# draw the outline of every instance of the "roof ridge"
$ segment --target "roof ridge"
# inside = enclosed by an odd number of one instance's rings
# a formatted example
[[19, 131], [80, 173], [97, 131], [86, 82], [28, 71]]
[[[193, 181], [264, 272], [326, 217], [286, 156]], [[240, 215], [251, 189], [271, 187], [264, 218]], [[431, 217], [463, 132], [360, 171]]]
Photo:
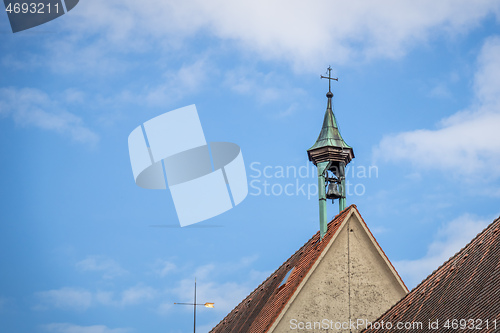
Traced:
[[[496, 223], [500, 222], [500, 216], [497, 218], [481, 231], [470, 241], [462, 248], [449, 258], [442, 264], [431, 273], [418, 284], [405, 296], [397, 302], [386, 311], [377, 318], [374, 322], [378, 321], [381, 318], [385, 316], [406, 299], [406, 298], [411, 297], [410, 295], [414, 294], [424, 283], [446, 265], [453, 259], [457, 257], [466, 249], [473, 243], [478, 240], [479, 237], [484, 235], [488, 230], [493, 228], [496, 224]], [[361, 331], [361, 333], [367, 331], [367, 327]]]
[[[273, 279], [273, 276], [277, 275], [277, 272], [284, 266], [293, 258], [302, 254], [305, 248], [309, 245], [313, 245], [315, 238], [319, 238], [319, 230], [313, 236], [306, 241], [300, 248], [291, 255], [275, 270], [265, 279], [237, 305], [233, 309], [214, 327], [209, 331], [211, 332], [221, 325], [226, 319], [231, 318], [232, 315], [235, 314], [235, 310], [237, 310], [245, 304], [249, 299], [251, 300], [253, 295], [254, 295], [269, 281]], [[335, 216], [327, 225], [327, 235], [332, 235], [330, 225], [333, 225], [334, 222], [338, 222], [338, 220], [346, 217], [351, 208], [356, 208], [355, 204], [352, 204]], [[307, 273], [316, 262], [317, 258], [310, 265], [302, 278], [304, 278]], [[270, 326], [273, 324], [277, 317], [268, 325]], [[327, 240], [330, 241], [331, 237]]]
[[[317, 235], [320, 242], [326, 240], [328, 234], [330, 236], [327, 242], [330, 242], [333, 235], [331, 232], [333, 228], [329, 228], [331, 224], [332, 226], [334, 222], [338, 222], [337, 219], [343, 219], [341, 224], [344, 222], [348, 212], [353, 208], [355, 208], [355, 204], [351, 204], [351, 205], [347, 207], [334, 217], [327, 225], [327, 231], [323, 239], [319, 239], [320, 231], [318, 231], [305, 243], [301, 249], [307, 245], [312, 242]], [[290, 296], [291, 297], [295, 292], [316, 262], [322, 255], [318, 255], [313, 261], [309, 263], [309, 267], [305, 270], [301, 280], [293, 289]], [[275, 321], [279, 318], [279, 314], [281, 313], [282, 309], [278, 313], [278, 315], [270, 322], [268, 327], [272, 327]], [[296, 254], [300, 251], [300, 249], [294, 253], [287, 261], [289, 260]], [[321, 253], [326, 249], [324, 247]], [[287, 304], [290, 300], [290, 297], [287, 301]], [[337, 229], [334, 231], [336, 232], [339, 230]]]
[[454, 258], [456, 257], [477, 239], [490, 228], [498, 221], [500, 221], [500, 216], [497, 218], [475, 236], [473, 237], [471, 241], [470, 241], [454, 254], [451, 256], [442, 264], [426, 277], [416, 286], [412, 289], [412, 291], [417, 288], [431, 276], [441, 269], [444, 266], [448, 263]]
[[361, 220], [365, 225], [368, 231], [372, 237], [376, 244], [391, 266], [400, 280], [403, 284], [407, 291], [408, 293], [409, 291], [409, 289], [408, 288], [401, 277], [389, 258], [375, 237], [368, 226], [364, 219], [359, 212], [359, 211], [355, 205], [353, 205]]
[[251, 296], [269, 280], [270, 280], [273, 275], [281, 268], [282, 268], [289, 259], [307, 245], [310, 240], [308, 240], [304, 245], [285, 261], [275, 270], [266, 278], [239, 303], [215, 326], [208, 332], [210, 333], [211, 332], [218, 326], [228, 317], [242, 304], [244, 304], [247, 299]]

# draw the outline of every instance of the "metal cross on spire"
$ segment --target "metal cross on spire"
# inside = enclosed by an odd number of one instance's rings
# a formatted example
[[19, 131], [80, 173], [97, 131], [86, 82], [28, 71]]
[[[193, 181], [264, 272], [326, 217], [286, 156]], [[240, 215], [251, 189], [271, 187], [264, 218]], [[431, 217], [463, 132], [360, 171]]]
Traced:
[[328, 70], [328, 75], [329, 75], [328, 77], [321, 75], [321, 78], [328, 79], [329, 81], [329, 92], [331, 92], [331, 80], [339, 81], [338, 80], [338, 78], [332, 78], [331, 75], [331, 71], [332, 69], [330, 65], [327, 70]]

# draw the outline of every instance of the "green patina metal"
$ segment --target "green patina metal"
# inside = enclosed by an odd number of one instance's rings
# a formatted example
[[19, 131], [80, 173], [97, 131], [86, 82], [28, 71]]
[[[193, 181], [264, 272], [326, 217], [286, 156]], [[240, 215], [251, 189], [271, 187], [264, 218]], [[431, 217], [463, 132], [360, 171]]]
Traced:
[[330, 162], [320, 162], [317, 164], [318, 180], [318, 185], [319, 205], [320, 227], [320, 234], [321, 240], [326, 233], [327, 229], [327, 207], [326, 202], [325, 179], [325, 175], [326, 171], [330, 164]]
[[[328, 71], [328, 77], [320, 76], [329, 80], [329, 91], [326, 95], [328, 101], [326, 111], [324, 116], [323, 125], [317, 140], [313, 146], [307, 150], [309, 158], [317, 167], [318, 175], [318, 184], [320, 223], [320, 235], [322, 239], [327, 230], [327, 208], [326, 203], [327, 199], [339, 199], [339, 211], [346, 209], [346, 197], [345, 168], [354, 156], [353, 148], [347, 144], [341, 136], [333, 110], [332, 103], [331, 80], [339, 81], [331, 76], [331, 69], [329, 66]], [[338, 191], [340, 195], [334, 191], [326, 193], [326, 188], [329, 182], [337, 182], [339, 187]], [[329, 173], [334, 176], [328, 176]]]
[[330, 146], [342, 148], [348, 148], [352, 149], [352, 147], [347, 144], [342, 137], [338, 128], [337, 122], [332, 108], [332, 100], [333, 94], [329, 95], [327, 93], [328, 101], [327, 108], [325, 114], [322, 128], [317, 140], [313, 146], [307, 150], [308, 151], [323, 147]]
[[341, 184], [340, 187], [342, 196], [343, 197], [339, 198], [339, 212], [343, 211], [346, 207], [346, 192], [345, 187], [346, 189], [345, 182], [345, 178], [344, 176], [341, 180]]

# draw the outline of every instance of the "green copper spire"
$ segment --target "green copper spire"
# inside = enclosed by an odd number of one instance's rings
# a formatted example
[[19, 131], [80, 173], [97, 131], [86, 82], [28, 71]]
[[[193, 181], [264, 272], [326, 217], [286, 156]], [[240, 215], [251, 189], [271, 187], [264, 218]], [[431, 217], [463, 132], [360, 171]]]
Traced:
[[336, 119], [333, 110], [332, 103], [331, 80], [338, 81], [338, 78], [331, 78], [331, 66], [328, 70], [329, 77], [320, 76], [329, 80], [329, 91], [326, 96], [328, 100], [322, 128], [318, 138], [313, 146], [307, 150], [309, 159], [317, 168], [318, 176], [319, 213], [320, 217], [320, 231], [321, 239], [326, 234], [327, 228], [327, 208], [326, 203], [327, 199], [339, 199], [339, 211], [345, 210], [346, 204], [346, 196], [345, 167], [354, 157], [353, 149], [343, 139], [339, 131]]
[[323, 125], [321, 131], [317, 140], [315, 143], [308, 151], [327, 146], [334, 147], [344, 148], [348, 148], [352, 149], [352, 147], [347, 144], [342, 137], [339, 131], [337, 123], [332, 107], [332, 99], [333, 95], [330, 90], [327, 94], [328, 101], [327, 108], [324, 117]]

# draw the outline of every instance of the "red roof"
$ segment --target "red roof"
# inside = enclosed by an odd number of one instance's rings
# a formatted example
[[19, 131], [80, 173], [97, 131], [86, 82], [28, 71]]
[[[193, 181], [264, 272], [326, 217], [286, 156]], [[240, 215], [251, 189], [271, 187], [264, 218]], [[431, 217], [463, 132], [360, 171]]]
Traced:
[[[328, 244], [352, 209], [359, 213], [355, 205], [351, 205], [334, 218], [328, 225], [328, 229], [322, 241], [318, 232], [285, 262], [246, 298], [237, 306], [217, 325], [210, 332], [224, 332], [231, 333], [242, 332], [263, 333], [268, 331], [278, 317], [285, 306]], [[293, 267], [293, 270], [284, 284], [282, 284], [283, 280], [287, 274]]]
[[[440, 332], [461, 331], [500, 332], [500, 218], [498, 218], [483, 231], [479, 234], [466, 246], [437, 269], [402, 299], [378, 319], [372, 323], [372, 327], [362, 332], [388, 332], [387, 322], [395, 328], [398, 323], [416, 325], [422, 324], [422, 328], [397, 329], [397, 332], [411, 332], [424, 331]], [[429, 329], [429, 320], [434, 323], [438, 320], [437, 325]], [[381, 325], [382, 321], [386, 324], [385, 328], [378, 328], [376, 322]], [[459, 325], [466, 325], [464, 329]]]

